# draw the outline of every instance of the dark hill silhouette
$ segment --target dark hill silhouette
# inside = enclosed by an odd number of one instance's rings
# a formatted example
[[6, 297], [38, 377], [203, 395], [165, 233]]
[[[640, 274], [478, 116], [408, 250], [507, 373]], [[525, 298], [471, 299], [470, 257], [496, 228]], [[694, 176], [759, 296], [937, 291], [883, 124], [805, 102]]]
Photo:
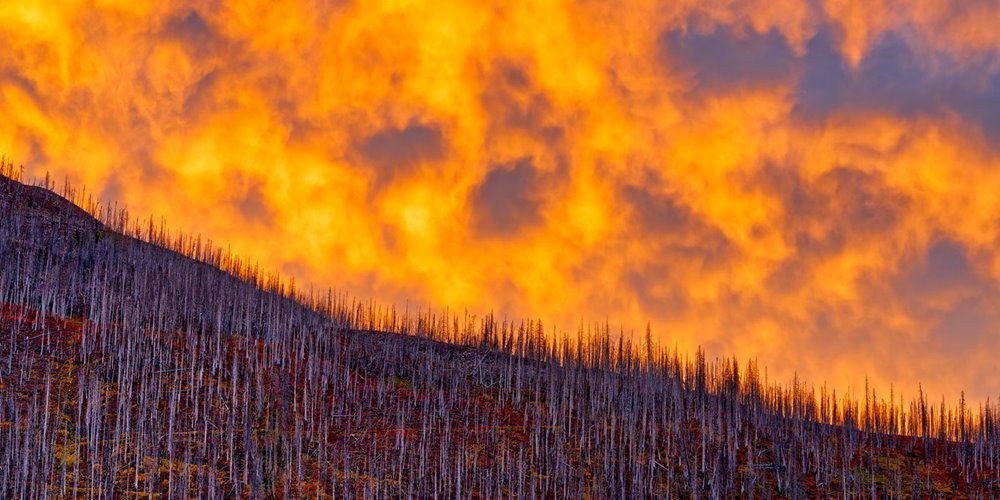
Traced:
[[99, 208], [68, 188], [63, 194], [88, 207], [84, 210], [46, 188], [27, 186], [0, 175], [0, 495], [7, 498], [74, 497], [324, 498], [331, 497], [787, 497], [844, 496], [856, 497], [995, 496], [1000, 494], [1000, 419], [996, 405], [950, 408], [930, 404], [923, 395], [905, 405], [867, 390], [861, 402], [796, 383], [789, 387], [768, 386], [753, 363], [741, 366], [733, 360], [706, 362], [700, 351], [690, 358], [645, 342], [636, 346], [599, 326], [573, 337], [547, 338], [539, 322], [511, 322], [429, 313], [407, 314], [334, 295], [309, 295], [200, 240], [170, 235], [160, 226], [132, 221], [122, 212]]

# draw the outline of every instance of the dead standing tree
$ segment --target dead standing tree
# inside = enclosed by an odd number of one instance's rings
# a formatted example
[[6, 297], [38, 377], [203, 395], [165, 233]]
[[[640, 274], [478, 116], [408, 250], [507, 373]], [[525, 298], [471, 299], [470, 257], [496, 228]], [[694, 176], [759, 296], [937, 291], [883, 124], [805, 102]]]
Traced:
[[124, 211], [99, 206], [68, 187], [63, 192], [85, 211], [49, 191], [0, 178], [0, 453], [0, 491], [5, 497], [24, 498], [166, 493], [169, 497], [272, 497], [591, 496], [921, 496], [939, 492], [998, 493], [997, 406], [988, 402], [974, 415], [962, 400], [956, 409], [930, 403], [923, 394], [907, 405], [865, 390], [864, 403], [794, 381], [784, 388], [761, 378], [757, 364], [725, 360], [708, 361], [700, 350], [692, 359], [646, 342], [637, 346], [605, 325], [590, 325], [572, 337], [546, 336], [540, 322], [469, 318], [428, 311], [410, 314], [333, 294], [309, 295], [200, 239], [172, 234], [161, 225], [133, 220]]

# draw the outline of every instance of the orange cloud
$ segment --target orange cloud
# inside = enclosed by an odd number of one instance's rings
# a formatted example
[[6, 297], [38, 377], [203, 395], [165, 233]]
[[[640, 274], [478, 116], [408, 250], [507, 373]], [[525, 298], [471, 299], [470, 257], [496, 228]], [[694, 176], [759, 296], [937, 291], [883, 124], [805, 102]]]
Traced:
[[583, 322], [608, 320], [639, 331], [649, 320], [660, 341], [691, 349], [703, 343], [711, 354], [758, 358], [776, 376], [860, 387], [866, 375], [880, 386], [954, 394], [962, 388], [983, 399], [1000, 383], [1000, 372], [989, 354], [1000, 349], [996, 331], [1000, 255], [997, 251], [1000, 123], [991, 111], [1000, 104], [997, 9], [992, 3], [798, 1], [648, 2], [324, 2], [275, 2], [33, 2], [2, 2], [0, 72], [0, 149], [23, 161], [31, 172], [65, 176], [142, 214], [157, 214], [178, 229], [203, 234], [299, 281], [403, 306], [420, 304], [540, 318], [572, 333]]

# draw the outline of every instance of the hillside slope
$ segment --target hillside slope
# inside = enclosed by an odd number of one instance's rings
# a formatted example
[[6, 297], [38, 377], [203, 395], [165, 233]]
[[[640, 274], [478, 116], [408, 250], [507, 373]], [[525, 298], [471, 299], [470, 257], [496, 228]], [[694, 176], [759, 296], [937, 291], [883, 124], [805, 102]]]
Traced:
[[52, 192], [0, 177], [0, 493], [4, 497], [252, 497], [633, 497], [995, 496], [1000, 494], [1000, 414], [993, 405], [979, 411], [930, 405], [923, 397], [904, 406], [870, 395], [861, 403], [798, 385], [784, 389], [766, 385], [753, 364], [742, 366], [731, 360], [706, 362], [699, 352], [692, 359], [645, 344], [637, 347], [599, 327], [573, 338], [548, 339], [539, 323], [420, 314], [408, 315], [335, 296], [306, 296], [197, 240], [169, 237], [162, 229], [133, 223], [120, 213], [104, 211], [99, 220]]

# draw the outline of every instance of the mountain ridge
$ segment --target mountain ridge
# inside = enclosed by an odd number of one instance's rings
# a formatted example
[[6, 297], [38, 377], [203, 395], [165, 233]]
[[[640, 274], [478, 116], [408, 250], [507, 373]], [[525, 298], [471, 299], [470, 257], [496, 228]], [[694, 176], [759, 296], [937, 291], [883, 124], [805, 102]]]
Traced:
[[865, 395], [864, 403], [800, 387], [779, 388], [762, 383], [755, 363], [741, 367], [733, 360], [707, 361], [699, 350], [692, 359], [651, 345], [638, 346], [603, 331], [570, 339], [547, 339], [540, 323], [460, 319], [429, 314], [411, 317], [342, 298], [305, 299], [255, 269], [182, 236], [172, 243], [161, 228], [144, 228], [108, 210], [102, 221], [49, 190], [0, 178], [0, 302], [0, 383], [0, 490], [5, 496], [31, 498], [47, 494], [237, 497], [595, 496], [791, 497], [818, 496], [985, 496], [1000, 493], [1000, 413], [990, 404], [977, 415], [967, 408], [935, 408], [923, 395], [906, 407]]

